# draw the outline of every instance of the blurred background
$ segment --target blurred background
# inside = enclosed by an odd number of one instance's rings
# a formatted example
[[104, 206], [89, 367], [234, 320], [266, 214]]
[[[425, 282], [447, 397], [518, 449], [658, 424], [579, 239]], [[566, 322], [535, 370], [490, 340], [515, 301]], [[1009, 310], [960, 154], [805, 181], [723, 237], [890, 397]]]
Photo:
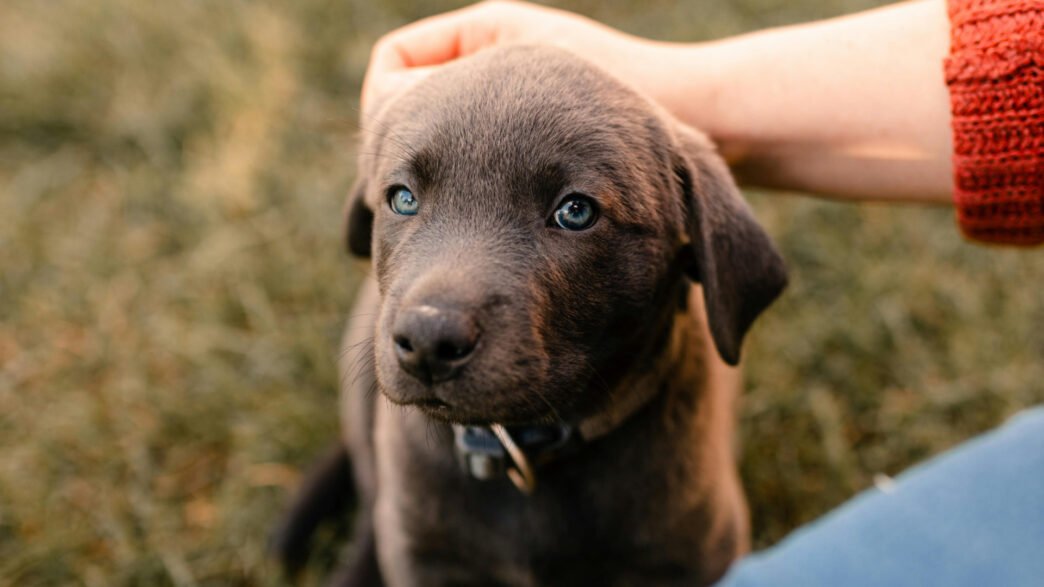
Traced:
[[[130, 0], [4, 0], [0, 5], [0, 585], [279, 585], [279, 577], [262, 556], [266, 537], [302, 470], [336, 435], [337, 338], [363, 267], [342, 253], [339, 210], [353, 175], [358, 92], [371, 44], [384, 31], [459, 3], [345, 0], [147, 2]], [[947, 209], [838, 204], [792, 195], [750, 193], [749, 197], [790, 263], [793, 285], [749, 338], [747, 388], [742, 404], [742, 472], [750, 499], [757, 546], [766, 546], [870, 484], [999, 423], [1021, 408], [1044, 401], [1044, 260], [1038, 252], [983, 248], [963, 242]], [[668, 40], [702, 40], [869, 8], [870, 0], [627, 0], [616, 2], [575, 1], [559, 4], [633, 33]], [[328, 544], [317, 558], [316, 569], [341, 555]]]

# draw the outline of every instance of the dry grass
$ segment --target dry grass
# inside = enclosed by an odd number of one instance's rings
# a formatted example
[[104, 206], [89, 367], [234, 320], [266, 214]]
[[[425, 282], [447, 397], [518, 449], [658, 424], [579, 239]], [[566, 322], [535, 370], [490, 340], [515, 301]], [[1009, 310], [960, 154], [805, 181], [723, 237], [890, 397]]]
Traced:
[[[300, 468], [335, 434], [336, 337], [360, 271], [341, 255], [339, 210], [352, 174], [355, 101], [369, 46], [381, 31], [449, 6], [434, 2], [136, 2], [132, 0], [6, 0], [0, 7], [0, 448], [0, 585], [263, 585], [279, 583], [262, 557], [264, 538]], [[793, 270], [793, 287], [754, 334], [743, 414], [743, 470], [754, 509], [757, 541], [763, 546], [866, 486], [876, 472], [893, 473], [997, 423], [1021, 407], [1044, 401], [1044, 263], [1039, 254], [979, 248], [961, 242], [947, 210], [854, 206], [752, 194], [759, 214], [781, 244]], [[669, 39], [698, 39], [851, 11], [867, 2], [684, 1], [577, 2], [568, 6], [634, 32]]]

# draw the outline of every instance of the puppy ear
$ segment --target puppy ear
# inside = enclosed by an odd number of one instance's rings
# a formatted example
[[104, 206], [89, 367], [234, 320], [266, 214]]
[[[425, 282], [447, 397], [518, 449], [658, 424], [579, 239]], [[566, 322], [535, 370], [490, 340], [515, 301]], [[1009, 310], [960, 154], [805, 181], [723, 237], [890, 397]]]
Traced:
[[346, 206], [344, 227], [347, 250], [352, 254], [361, 257], [369, 257], [371, 253], [371, 244], [374, 213], [365, 202], [366, 181], [361, 175], [356, 181], [351, 190]]
[[735, 365], [739, 362], [742, 339], [754, 320], [780, 295], [788, 282], [783, 260], [768, 236], [757, 223], [735, 184], [726, 165], [707, 138], [692, 129], [679, 124], [678, 136], [679, 142], [676, 172], [680, 180], [688, 212], [689, 260], [685, 270], [691, 278], [702, 285], [710, 330], [719, 354], [728, 364]]

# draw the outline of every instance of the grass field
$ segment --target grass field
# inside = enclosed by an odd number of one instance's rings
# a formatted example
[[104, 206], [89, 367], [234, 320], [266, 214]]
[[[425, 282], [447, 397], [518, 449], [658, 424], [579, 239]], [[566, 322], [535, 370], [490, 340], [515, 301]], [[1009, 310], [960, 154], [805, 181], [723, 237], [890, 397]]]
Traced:
[[[0, 585], [278, 585], [279, 579], [263, 558], [264, 538], [303, 467], [334, 437], [337, 337], [362, 269], [341, 252], [339, 212], [352, 176], [357, 95], [370, 45], [382, 31], [452, 6], [446, 3], [297, 0], [284, 2], [84, 0], [6, 0], [0, 4]], [[961, 241], [948, 210], [835, 204], [803, 197], [749, 194], [760, 217], [780, 244], [792, 269], [792, 287], [753, 334], [742, 414], [743, 468], [759, 547], [769, 544], [870, 484], [875, 473], [889, 475], [997, 424], [1022, 407], [1044, 401], [1044, 260], [1039, 253], [983, 248]], [[704, 39], [863, 9], [872, 2], [657, 0], [602, 3], [589, 0], [566, 5], [631, 32], [666, 39]]]

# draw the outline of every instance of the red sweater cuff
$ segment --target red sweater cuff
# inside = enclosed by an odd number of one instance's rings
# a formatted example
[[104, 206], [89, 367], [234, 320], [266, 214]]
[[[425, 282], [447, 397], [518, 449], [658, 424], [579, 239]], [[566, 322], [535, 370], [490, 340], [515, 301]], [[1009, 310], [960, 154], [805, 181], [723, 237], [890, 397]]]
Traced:
[[958, 223], [968, 237], [988, 242], [1029, 245], [1044, 243], [1044, 0], [948, 0], [951, 25], [951, 51], [945, 63], [945, 74], [950, 93], [953, 118], [955, 199]]

